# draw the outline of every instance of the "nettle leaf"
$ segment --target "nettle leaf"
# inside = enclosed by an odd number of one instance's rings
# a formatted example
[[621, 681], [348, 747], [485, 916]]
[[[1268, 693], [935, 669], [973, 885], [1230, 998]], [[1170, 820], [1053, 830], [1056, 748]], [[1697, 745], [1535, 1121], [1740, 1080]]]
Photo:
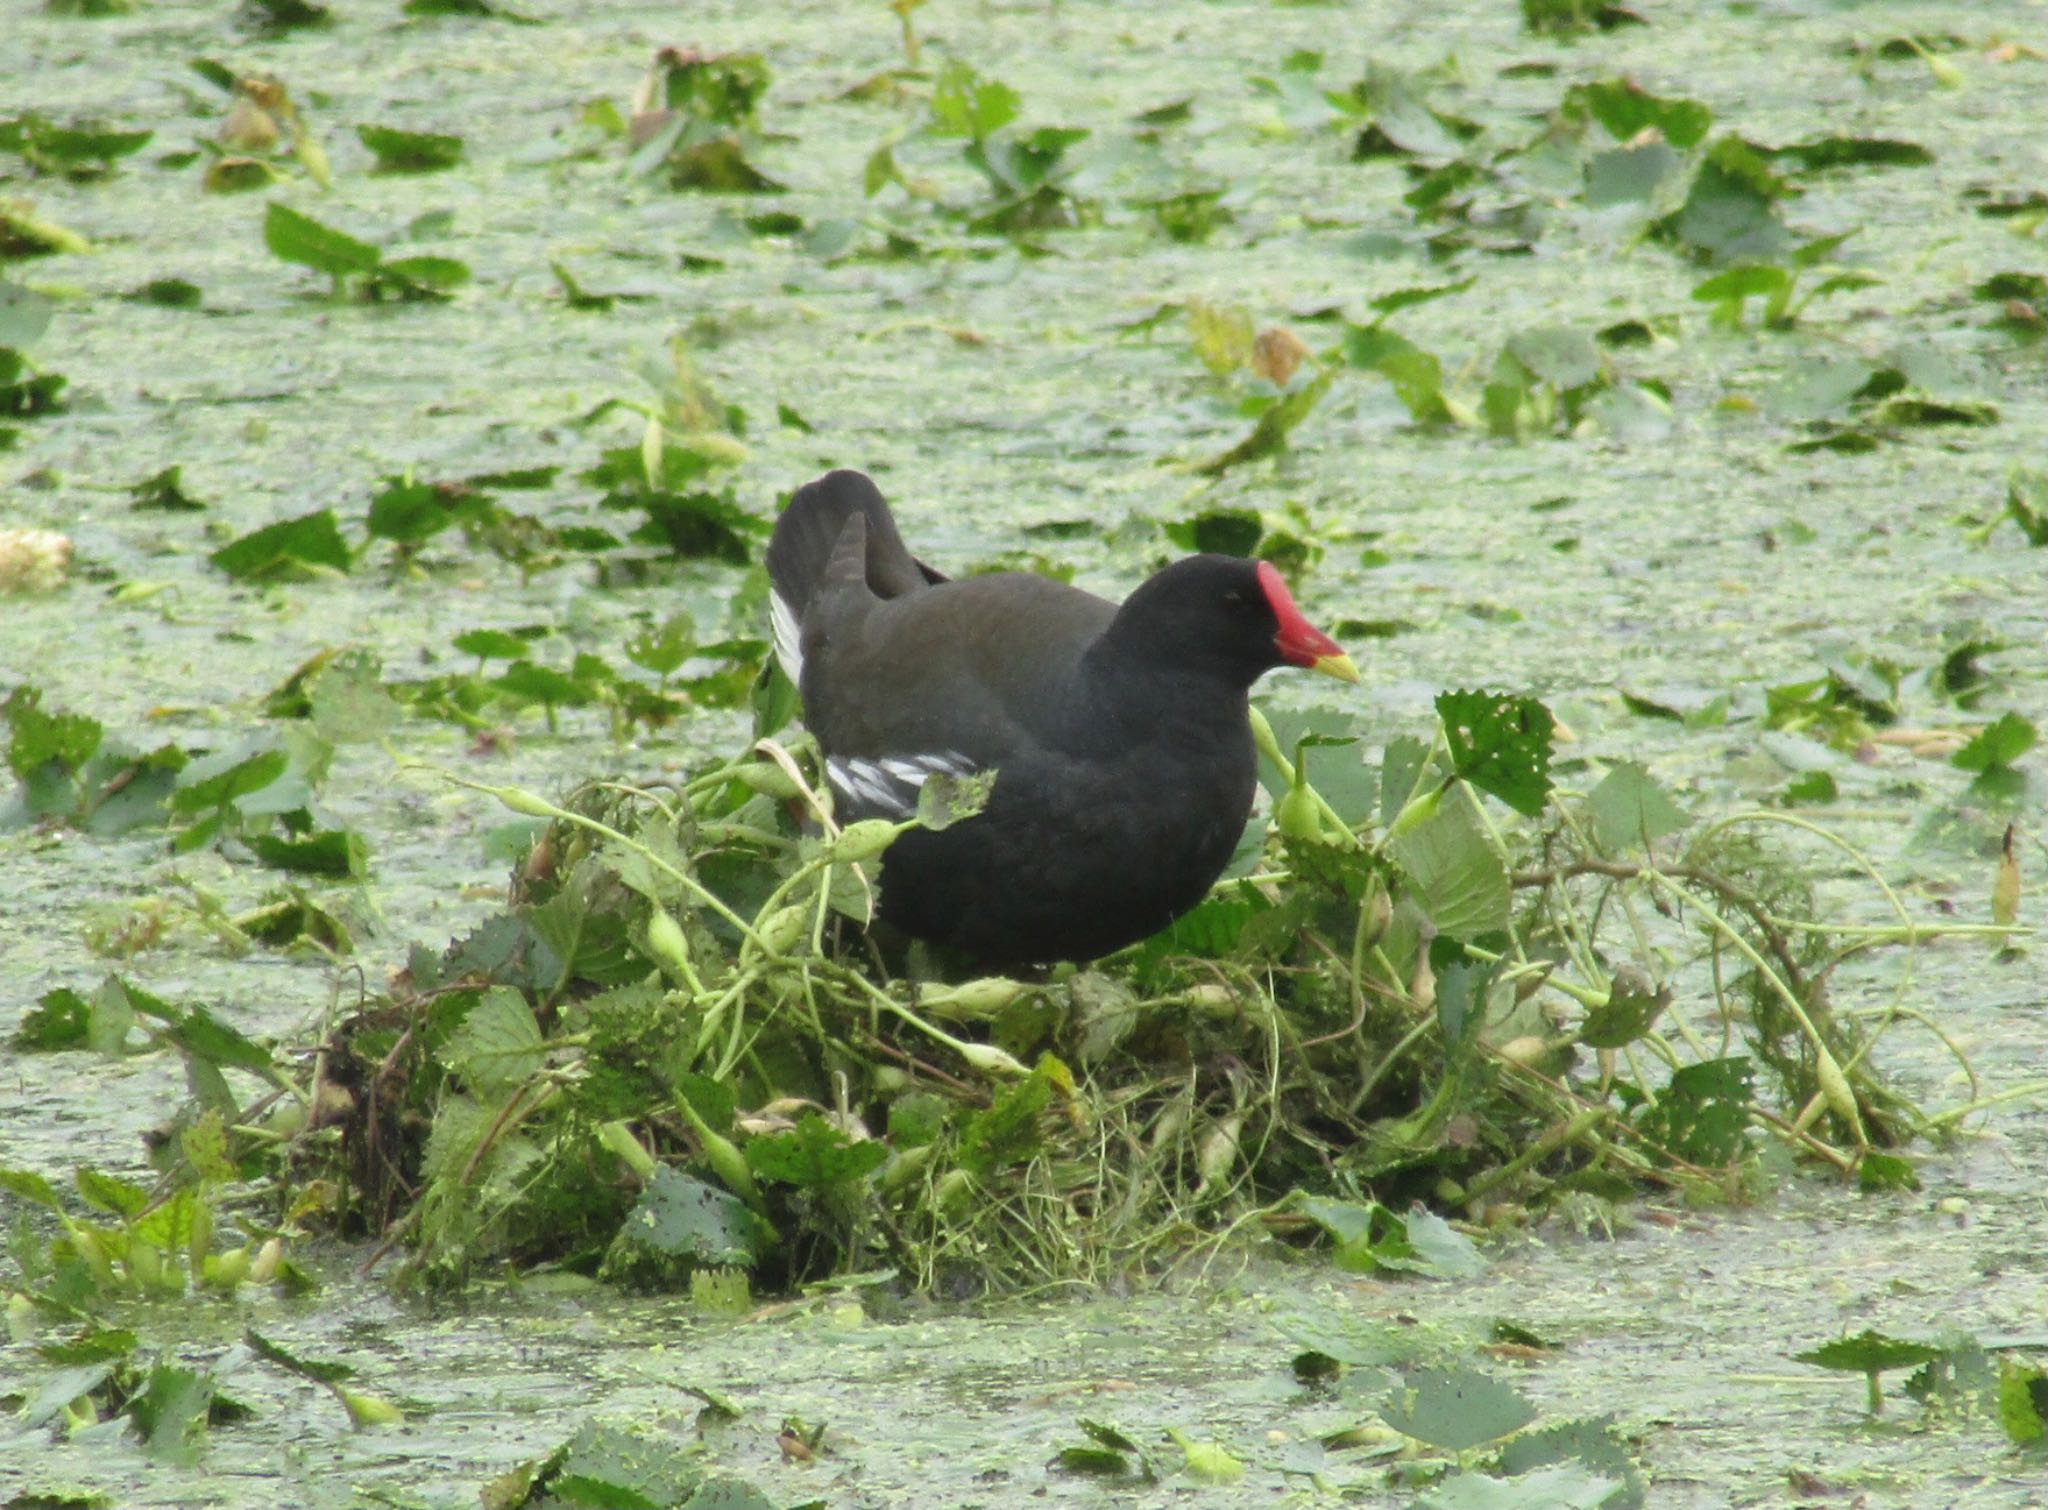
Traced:
[[745, 1145], [746, 1164], [759, 1178], [813, 1190], [862, 1178], [888, 1160], [888, 1146], [874, 1139], [855, 1141], [816, 1112], [806, 1115], [795, 1128], [777, 1135], [752, 1137]]
[[2035, 744], [2038, 732], [2032, 722], [2015, 711], [2007, 711], [1996, 720], [1978, 731], [1951, 759], [1952, 765], [1963, 770], [1981, 772], [2008, 767]]
[[1869, 1328], [1858, 1334], [1833, 1341], [1811, 1350], [1794, 1355], [1794, 1360], [1833, 1370], [1867, 1374], [1920, 1366], [1942, 1357], [1942, 1349], [1933, 1345], [1894, 1338]]
[[0, 707], [0, 715], [8, 719], [12, 736], [8, 746], [8, 764], [18, 777], [26, 779], [53, 761], [72, 773], [84, 766], [100, 748], [104, 732], [101, 723], [85, 715], [42, 711], [40, 689], [26, 684], [16, 687]]
[[196, 1455], [203, 1442], [214, 1395], [214, 1382], [210, 1375], [168, 1365], [160, 1365], [152, 1370], [142, 1391], [130, 1399], [126, 1409], [151, 1456], [182, 1462]]
[[1455, 775], [1527, 816], [1539, 815], [1552, 785], [1549, 769], [1556, 722], [1547, 707], [1533, 697], [1474, 690], [1442, 692], [1434, 702], [1444, 728]]
[[1578, 1032], [1579, 1041], [1589, 1047], [1600, 1049], [1619, 1048], [1644, 1036], [1671, 1000], [1668, 988], [1650, 992], [1629, 988], [1617, 977], [1606, 1001], [1588, 1010]]
[[90, 1008], [86, 1000], [69, 988], [56, 988], [42, 995], [37, 1006], [26, 1012], [8, 1042], [17, 1052], [55, 1052], [88, 1047]]
[[1734, 1056], [1690, 1065], [1675, 1072], [1653, 1105], [1646, 1105], [1636, 1122], [1644, 1136], [1690, 1162], [1710, 1166], [1731, 1164], [1747, 1147], [1755, 1065], [1748, 1056]]
[[502, 986], [489, 989], [472, 1007], [438, 1052], [441, 1062], [484, 1095], [507, 1090], [529, 1079], [542, 1066], [547, 1050], [532, 1009], [520, 991]]
[[1613, 766], [1588, 798], [1596, 837], [1603, 849], [1613, 852], [1652, 844], [1655, 840], [1683, 829], [1691, 820], [1647, 770], [1636, 762], [1620, 762]]
[[1423, 820], [1390, 837], [1388, 849], [1414, 887], [1416, 900], [1441, 934], [1467, 941], [1505, 930], [1509, 921], [1512, 888], [1506, 857], [1500, 852], [1470, 790], [1454, 785]]
[[754, 1224], [742, 1199], [663, 1164], [658, 1167], [619, 1232], [621, 1240], [666, 1256], [677, 1257], [708, 1265], [751, 1265], [754, 1260]]
[[215, 566], [239, 581], [257, 581], [283, 576], [314, 574], [324, 570], [346, 575], [352, 564], [351, 553], [340, 535], [333, 510], [322, 510], [259, 528], [212, 552], [208, 559]]

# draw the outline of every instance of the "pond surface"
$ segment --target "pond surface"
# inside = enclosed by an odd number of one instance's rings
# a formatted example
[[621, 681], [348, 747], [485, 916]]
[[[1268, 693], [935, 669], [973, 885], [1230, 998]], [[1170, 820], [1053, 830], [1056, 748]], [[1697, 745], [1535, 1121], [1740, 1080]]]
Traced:
[[[539, 26], [340, 7], [337, 25], [262, 39], [216, 4], [143, 3], [125, 17], [77, 19], [9, 0], [0, 108], [156, 133], [107, 180], [0, 179], [94, 248], [7, 267], [58, 306], [32, 356], [69, 379], [69, 411], [29, 421], [0, 460], [0, 524], [63, 531], [78, 557], [63, 592], [0, 599], [0, 677], [146, 743], [226, 744], [263, 723], [263, 697], [320, 650], [368, 646], [394, 675], [452, 663], [463, 630], [549, 625], [563, 661], [689, 610], [704, 641], [761, 630], [729, 610], [738, 575], [710, 562], [600, 589], [587, 559], [524, 574], [447, 536], [410, 570], [377, 544], [347, 577], [251, 588], [208, 565], [210, 551], [261, 524], [332, 507], [353, 542], [377, 482], [561, 466], [553, 486], [515, 501], [555, 522], [605, 523], [577, 472], [640, 435], [635, 415], [578, 423], [608, 398], [645, 402], [679, 335], [704, 379], [750, 417], [738, 496], [758, 514], [828, 465], [873, 471], [919, 552], [950, 570], [1035, 553], [1116, 596], [1172, 552], [1157, 526], [1215, 507], [1260, 510], [1321, 547], [1297, 594], [1311, 618], [1378, 626], [1353, 645], [1367, 688], [1340, 708], [1375, 744], [1426, 728], [1437, 689], [1479, 685], [1535, 692], [1571, 727], [1575, 760], [1637, 759], [1708, 814], [1774, 798], [1793, 776], [1750, 718], [1702, 728], [1636, 714], [1624, 694], [1690, 709], [1726, 693], [1738, 712], [1843, 655], [1904, 668], [1904, 721], [1956, 722], [1915, 677], [1974, 639], [1992, 686], [1973, 723], [2010, 709], [2048, 727], [2048, 557], [2009, 524], [1981, 539], [2015, 464], [2048, 467], [2048, 346], [2016, 337], [1972, 291], [1998, 273], [2048, 268], [2041, 216], [1977, 214], [1983, 201], [2048, 192], [2048, 6], [1791, 3], [1638, 7], [1649, 23], [1569, 41], [1527, 34], [1508, 0], [1394, 6], [932, 2], [912, 14], [928, 61], [959, 56], [1018, 91], [1025, 122], [1089, 128], [1077, 190], [1107, 205], [1102, 222], [1019, 246], [946, 232], [918, 259], [824, 261], [803, 236], [754, 234], [741, 220], [770, 203], [668, 191], [580, 117], [588, 100], [625, 101], [657, 46], [760, 52], [772, 72], [756, 159], [807, 226], [871, 216], [862, 167], [922, 118], [919, 97], [852, 88], [903, 62], [897, 19], [885, 5], [520, 6]], [[706, 1431], [710, 1457], [784, 1504], [1266, 1503], [1347, 1485], [1366, 1503], [1411, 1504], [1376, 1457], [1322, 1451], [1314, 1439], [1367, 1413], [1303, 1393], [1288, 1318], [1346, 1316], [1470, 1340], [1511, 1319], [1556, 1349], [1499, 1365], [1550, 1419], [1612, 1414], [1636, 1445], [1652, 1504], [1984, 1505], [2048, 1502], [2048, 1469], [1982, 1419], [1936, 1425], [1903, 1400], [1871, 1420], [1860, 1385], [1790, 1361], [1840, 1332], [2041, 1338], [2048, 1304], [2048, 1117], [2020, 1097], [1921, 1164], [1922, 1191], [1865, 1197], [1790, 1171], [1745, 1211], [1637, 1207], [1611, 1235], [1556, 1222], [1500, 1237], [1477, 1281], [1387, 1283], [1252, 1251], [1128, 1296], [861, 1308], [825, 1299], [736, 1323], [706, 1322], [680, 1302], [484, 1285], [458, 1303], [397, 1299], [344, 1250], [312, 1255], [329, 1285], [314, 1302], [200, 1300], [135, 1322], [191, 1360], [213, 1360], [252, 1324], [289, 1346], [346, 1360], [414, 1412], [403, 1428], [353, 1434], [324, 1392], [252, 1366], [234, 1388], [255, 1419], [214, 1433], [197, 1465], [154, 1462], [109, 1427], [56, 1443], [45, 1430], [0, 1437], [0, 1494], [80, 1492], [117, 1504], [470, 1505], [489, 1476], [550, 1451], [593, 1415], [691, 1437], [704, 1388], [743, 1411]], [[483, 844], [503, 816], [429, 767], [550, 791], [597, 770], [647, 776], [736, 743], [741, 715], [718, 711], [621, 746], [597, 714], [572, 709], [483, 750], [453, 726], [416, 720], [335, 760], [322, 808], [370, 842], [372, 879], [333, 902], [358, 931], [355, 960], [222, 952], [185, 906], [156, 947], [109, 961], [88, 941], [165, 897], [251, 907], [276, 879], [204, 852], [168, 858], [161, 836], [0, 835], [0, 1032], [56, 986], [88, 990], [110, 968], [173, 1001], [203, 1001], [246, 1032], [301, 1043], [420, 941], [434, 947], [502, 904], [505, 867]], [[1717, 125], [1777, 145], [1834, 133], [1923, 144], [1932, 162], [1810, 175], [1783, 211], [1802, 238], [1854, 231], [1835, 257], [1877, 281], [1815, 300], [1791, 331], [1720, 327], [1690, 291], [1708, 272], [1647, 234], [1640, 205], [1590, 211], [1533, 156], [1515, 169], [1539, 228], [1522, 254], [1431, 253], [1397, 158], [1366, 160], [1284, 65], [1309, 50], [1334, 90], [1377, 65], [1432, 72], [1432, 101], [1503, 140], [1530, 136], [1571, 82], [1618, 77], [1710, 105]], [[1161, 305], [1200, 297], [1330, 340], [1316, 312], [1469, 277], [1473, 287], [1391, 317], [1469, 397], [1517, 331], [1643, 322], [1648, 340], [1610, 353], [1617, 373], [1668, 389], [1669, 423], [1510, 440], [1419, 426], [1380, 377], [1346, 376], [1274, 458], [1200, 476], [1249, 426]], [[1913, 911], [1984, 920], [1998, 834], [2019, 824], [2024, 922], [2041, 922], [2041, 778], [2009, 809], [1986, 809], [1948, 765], [1888, 745], [1828, 763], [1843, 796], [1814, 814], [1864, 846]], [[65, 1179], [76, 1162], [142, 1173], [141, 1136], [184, 1096], [173, 1064], [0, 1052], [0, 1161]], [[1920, 952], [1909, 997], [1968, 1053], [1990, 1096], [2040, 1077], [2048, 978], [2035, 954], [1956, 940]], [[295, 176], [266, 194], [201, 193], [202, 166], [159, 162], [217, 129], [224, 98], [188, 68], [195, 56], [282, 78], [334, 164], [331, 194]], [[1936, 374], [1941, 399], [1995, 404], [1996, 423], [1907, 426], [1864, 452], [1792, 451], [1811, 373], [1848, 358]], [[390, 249], [460, 257], [474, 279], [448, 303], [353, 306], [263, 245], [269, 198]], [[1225, 1444], [1247, 1465], [1240, 1484], [1113, 1489], [1046, 1470], [1083, 1417]], [[374, 175], [356, 125], [461, 134], [465, 162], [431, 176]], [[1902, 1029], [1886, 1040], [1887, 1068], [1932, 1105], [1969, 1098], [1940, 1044]], [[1170, 241], [1131, 201], [1214, 187], [1234, 218], [1199, 244]], [[899, 159], [953, 199], [977, 192], [954, 147], [909, 140]], [[135, 512], [126, 490], [172, 464], [205, 513]], [[1873, 47], [1911, 33], [1962, 73], [1962, 88]], [[789, 1416], [829, 1428], [816, 1462], [784, 1462], [775, 1434]], [[200, 287], [197, 312], [120, 297], [163, 277]], [[646, 296], [596, 311], [565, 302], [552, 262], [590, 290]], [[1845, 975], [1844, 1006], [1883, 1001], [1892, 977]], [[42, 1368], [20, 1342], [0, 1350], [0, 1381]], [[1182, 101], [1185, 117], [1143, 141], [1138, 115]], [[1324, 695], [1276, 677], [1276, 705]]]

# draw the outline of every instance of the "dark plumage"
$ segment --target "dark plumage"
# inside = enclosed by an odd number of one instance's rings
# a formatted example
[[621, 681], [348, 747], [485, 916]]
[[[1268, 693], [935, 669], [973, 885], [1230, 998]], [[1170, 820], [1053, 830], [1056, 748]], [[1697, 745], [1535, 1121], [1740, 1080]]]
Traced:
[[773, 586], [777, 655], [798, 686], [842, 819], [911, 816], [922, 781], [933, 772], [998, 771], [992, 798], [983, 813], [939, 832], [910, 830], [885, 853], [880, 881], [881, 918], [915, 937], [961, 950], [990, 967], [1096, 957], [1151, 934], [1200, 900], [1232, 855], [1252, 803], [1256, 757], [1248, 725], [1247, 690], [1265, 670], [1291, 663], [1358, 680], [1342, 649], [1303, 620], [1276, 571], [1264, 563], [1216, 555], [1193, 555], [1162, 569], [1119, 606], [1050, 579], [1010, 572], [951, 582], [910, 555], [875, 484], [858, 472], [836, 471], [797, 490], [777, 525], [766, 556]]

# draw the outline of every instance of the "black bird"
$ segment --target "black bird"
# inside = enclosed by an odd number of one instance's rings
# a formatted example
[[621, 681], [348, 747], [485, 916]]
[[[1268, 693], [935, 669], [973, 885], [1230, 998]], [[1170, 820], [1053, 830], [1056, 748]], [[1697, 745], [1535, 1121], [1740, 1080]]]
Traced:
[[986, 968], [1094, 958], [1150, 935], [1199, 902], [1232, 856], [1253, 802], [1256, 756], [1248, 721], [1248, 688], [1267, 670], [1290, 663], [1356, 682], [1359, 674], [1339, 645], [1306, 622], [1271, 564], [1207, 553], [1178, 560], [1144, 582], [1121, 606], [1041, 576], [1007, 572], [952, 582], [911, 556], [877, 487], [864, 473], [839, 469], [798, 489], [779, 519], [767, 552], [776, 657], [799, 690], [842, 821], [912, 816], [923, 782], [934, 773], [998, 772], [986, 809], [942, 831], [908, 830], [882, 857], [879, 917], [911, 936], [962, 951]]

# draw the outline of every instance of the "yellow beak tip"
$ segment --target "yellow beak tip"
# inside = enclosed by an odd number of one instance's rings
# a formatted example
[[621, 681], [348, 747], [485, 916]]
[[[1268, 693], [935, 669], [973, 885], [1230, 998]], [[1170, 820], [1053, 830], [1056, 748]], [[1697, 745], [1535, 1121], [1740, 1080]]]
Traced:
[[1356, 685], [1363, 681], [1349, 654], [1341, 653], [1319, 657], [1312, 664], [1310, 669]]

